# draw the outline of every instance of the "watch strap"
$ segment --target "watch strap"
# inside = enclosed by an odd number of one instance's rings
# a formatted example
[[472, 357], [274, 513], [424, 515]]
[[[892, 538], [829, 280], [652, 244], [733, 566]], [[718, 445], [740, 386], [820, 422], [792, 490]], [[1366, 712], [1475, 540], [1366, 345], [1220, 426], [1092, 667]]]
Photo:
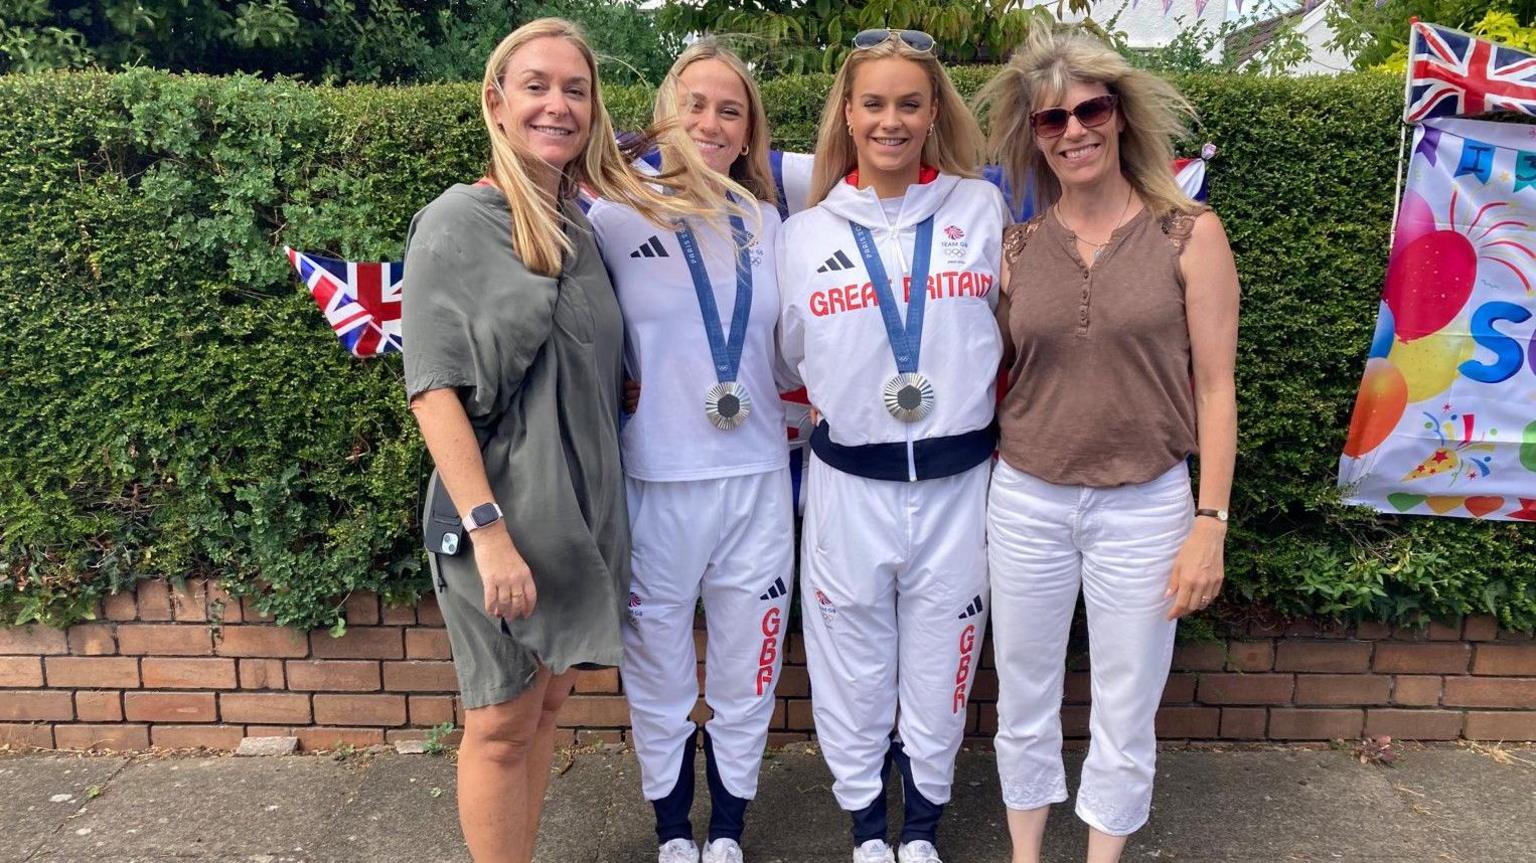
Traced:
[[1213, 518], [1224, 523], [1228, 521], [1228, 510], [1205, 508], [1198, 508], [1194, 511], [1196, 517], [1204, 516]]

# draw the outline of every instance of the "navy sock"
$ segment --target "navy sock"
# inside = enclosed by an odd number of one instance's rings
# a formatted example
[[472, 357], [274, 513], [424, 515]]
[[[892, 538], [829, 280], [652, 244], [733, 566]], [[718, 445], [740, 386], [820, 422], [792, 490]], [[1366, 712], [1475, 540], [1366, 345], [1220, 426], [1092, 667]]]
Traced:
[[879, 793], [871, 803], [862, 809], [850, 812], [852, 823], [852, 837], [856, 847], [868, 841], [876, 839], [884, 841], [888, 834], [888, 823], [886, 797], [886, 784], [891, 764], [891, 753], [888, 749], [881, 768], [881, 788]]
[[684, 746], [681, 766], [674, 788], [663, 798], [653, 801], [656, 819], [656, 829], [659, 845], [678, 838], [693, 839], [693, 831], [689, 815], [693, 802], [695, 785], [694, 768], [696, 747], [694, 737], [690, 736]]
[[900, 742], [892, 742], [892, 756], [902, 777], [904, 808], [904, 821], [901, 833], [901, 842], [925, 841], [936, 845], [937, 830], [945, 805], [929, 802], [918, 790], [913, 779], [910, 759]]
[[711, 812], [709, 826], [708, 841], [712, 842], [721, 838], [727, 838], [739, 843], [744, 830], [744, 820], [749, 800], [736, 797], [727, 790], [720, 777], [710, 735], [706, 728], [702, 733], [706, 764], [706, 776], [711, 797]]

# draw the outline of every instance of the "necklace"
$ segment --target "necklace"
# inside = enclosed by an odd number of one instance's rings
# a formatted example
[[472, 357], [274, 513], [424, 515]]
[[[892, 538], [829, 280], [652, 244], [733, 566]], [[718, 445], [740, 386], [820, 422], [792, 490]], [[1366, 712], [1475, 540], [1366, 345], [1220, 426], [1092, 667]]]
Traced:
[[1062, 214], [1059, 204], [1054, 208], [1057, 220], [1072, 234], [1075, 239], [1094, 248], [1092, 258], [1096, 259], [1103, 249], [1113, 238], [1114, 231], [1120, 227], [1125, 217], [1134, 196], [1134, 187], [1130, 187], [1128, 191], [1126, 202], [1120, 214], [1105, 240], [1101, 242], [1095, 242], [1081, 237], [1066, 220]]

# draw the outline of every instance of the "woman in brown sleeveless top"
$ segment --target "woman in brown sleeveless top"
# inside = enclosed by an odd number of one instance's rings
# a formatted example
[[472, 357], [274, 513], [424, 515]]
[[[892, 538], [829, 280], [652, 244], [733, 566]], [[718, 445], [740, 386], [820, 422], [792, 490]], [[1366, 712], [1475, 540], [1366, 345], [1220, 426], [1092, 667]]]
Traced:
[[[991, 143], [1015, 190], [1034, 188], [1037, 216], [1004, 235], [1002, 323], [1008, 388], [1000, 412], [1001, 456], [991, 484], [988, 525], [995, 649], [1000, 685], [996, 749], [1015, 863], [1036, 863], [1050, 803], [1067, 800], [1059, 720], [1067, 636], [1080, 589], [1087, 607], [1092, 679], [1091, 742], [1077, 795], [1076, 813], [1090, 825], [1089, 863], [1112, 863], [1149, 814], [1156, 746], [1154, 720], [1170, 664], [1176, 620], [1208, 606], [1221, 590], [1227, 506], [1235, 456], [1236, 420], [1234, 372], [1239, 290], [1233, 258], [1219, 219], [1181, 193], [1172, 173], [1172, 143], [1191, 107], [1172, 87], [1081, 31], [1038, 28], [981, 95], [991, 117]], [[1192, 496], [1186, 459], [1200, 453], [1198, 509]]]

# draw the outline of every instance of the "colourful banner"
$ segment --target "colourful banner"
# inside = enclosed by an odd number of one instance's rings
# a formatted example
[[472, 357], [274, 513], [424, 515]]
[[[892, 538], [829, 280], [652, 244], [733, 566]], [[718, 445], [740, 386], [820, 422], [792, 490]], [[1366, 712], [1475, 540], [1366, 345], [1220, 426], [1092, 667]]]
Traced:
[[1536, 295], [1536, 126], [1440, 118], [1417, 126], [1376, 328], [1338, 473], [1346, 501], [1393, 513], [1536, 521]]

